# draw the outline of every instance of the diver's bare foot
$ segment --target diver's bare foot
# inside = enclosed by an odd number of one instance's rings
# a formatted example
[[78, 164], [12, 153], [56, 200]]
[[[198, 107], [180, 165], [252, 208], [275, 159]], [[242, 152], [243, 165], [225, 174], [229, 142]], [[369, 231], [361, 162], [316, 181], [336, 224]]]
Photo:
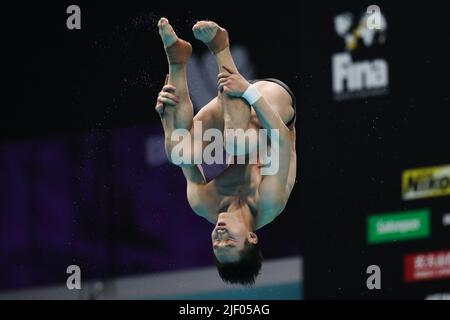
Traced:
[[229, 41], [228, 32], [223, 28], [222, 28], [212, 21], [199, 21], [192, 28], [195, 38], [205, 43], [208, 47], [213, 53], [217, 53], [223, 50], [229, 46]]
[[171, 46], [177, 41], [178, 37], [175, 32], [171, 25], [169, 23], [168, 19], [167, 19], [163, 17], [159, 20], [158, 25], [159, 33], [162, 39], [165, 48], [167, 48]]
[[161, 37], [167, 56], [169, 64], [186, 64], [188, 61], [192, 53], [192, 47], [190, 43], [183, 40], [178, 37], [167, 19], [163, 17], [158, 22], [159, 33]]

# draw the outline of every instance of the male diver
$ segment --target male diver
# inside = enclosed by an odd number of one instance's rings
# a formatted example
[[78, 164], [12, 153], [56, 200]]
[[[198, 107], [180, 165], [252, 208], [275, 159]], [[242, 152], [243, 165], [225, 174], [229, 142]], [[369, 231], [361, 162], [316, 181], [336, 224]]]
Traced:
[[[165, 147], [168, 158], [173, 163], [172, 151], [176, 143], [171, 138], [174, 131], [178, 129], [193, 131], [193, 122], [201, 121], [203, 132], [214, 127], [224, 133], [228, 129], [264, 129], [268, 130], [277, 129], [279, 133], [279, 165], [276, 174], [266, 175], [261, 174], [262, 163], [229, 164], [225, 170], [210, 182], [206, 180], [200, 165], [189, 162], [177, 164], [182, 170], [187, 182], [187, 199], [193, 211], [215, 225], [211, 235], [212, 245], [219, 274], [225, 282], [252, 285], [260, 271], [262, 258], [255, 231], [272, 222], [284, 209], [294, 185], [296, 177], [295, 123], [296, 117], [294, 93], [283, 83], [277, 79], [247, 80], [238, 72], [230, 51], [228, 32], [212, 21], [199, 21], [192, 28], [195, 38], [203, 42], [215, 56], [219, 68], [218, 79], [218, 95], [206, 105], [194, 116], [193, 106], [189, 95], [186, 66], [192, 51], [191, 45], [178, 37], [166, 18], [160, 18], [158, 26], [169, 64], [169, 73], [164, 86], [158, 96], [155, 108], [161, 119], [165, 135]], [[207, 142], [202, 141], [203, 148], [207, 146]], [[236, 157], [236, 153], [229, 156]]]

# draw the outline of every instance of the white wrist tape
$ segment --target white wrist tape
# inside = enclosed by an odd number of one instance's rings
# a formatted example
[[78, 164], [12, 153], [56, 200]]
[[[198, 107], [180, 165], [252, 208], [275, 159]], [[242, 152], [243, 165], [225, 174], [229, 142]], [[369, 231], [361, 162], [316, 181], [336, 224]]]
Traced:
[[253, 84], [251, 84], [246, 90], [243, 94], [242, 97], [244, 99], [251, 105], [252, 105], [261, 98], [261, 94]]

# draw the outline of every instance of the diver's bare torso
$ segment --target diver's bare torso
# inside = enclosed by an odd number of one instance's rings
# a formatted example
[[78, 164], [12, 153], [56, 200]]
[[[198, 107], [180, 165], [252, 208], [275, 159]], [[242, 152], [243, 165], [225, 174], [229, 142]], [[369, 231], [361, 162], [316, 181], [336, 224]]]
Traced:
[[[214, 224], [217, 222], [218, 214], [221, 212], [227, 211], [230, 205], [243, 206], [247, 206], [255, 218], [256, 230], [261, 228], [275, 219], [280, 213], [272, 214], [271, 210], [266, 210], [260, 204], [260, 196], [258, 190], [259, 186], [264, 178], [261, 174], [261, 164], [252, 164], [242, 165], [232, 164], [214, 179], [207, 184], [211, 192], [216, 194], [217, 209], [209, 212], [205, 218]], [[291, 192], [295, 182], [295, 167], [289, 177], [285, 190], [286, 202]], [[291, 161], [296, 161], [294, 149], [291, 156]]]
[[219, 197], [218, 206], [218, 212], [222, 212], [227, 211], [229, 206], [233, 204], [236, 204], [240, 206], [248, 206], [253, 215], [258, 219], [258, 201], [259, 196], [257, 191], [262, 178], [260, 171], [261, 165], [252, 164], [244, 165], [232, 164], [211, 182]]
[[[212, 223], [216, 224], [219, 213], [227, 211], [230, 206], [247, 206], [255, 218], [255, 230], [260, 228], [273, 221], [280, 214], [265, 207], [260, 200], [259, 187], [265, 176], [261, 175], [261, 164], [230, 164], [227, 168], [214, 179], [208, 182], [206, 187], [208, 190], [208, 204], [199, 210], [193, 207], [193, 210]], [[290, 138], [289, 171], [288, 180], [284, 192], [286, 203], [295, 183], [296, 173], [295, 126], [290, 131]], [[249, 124], [249, 128], [262, 129], [261, 125], [255, 112], [252, 110], [251, 118]], [[260, 90], [264, 91], [265, 88], [279, 85], [265, 81], [261, 81], [256, 84]], [[223, 119], [220, 118], [221, 113], [217, 110], [218, 123], [223, 123]], [[216, 109], [219, 109], [220, 105], [217, 101]], [[211, 207], [211, 200], [215, 204]], [[287, 97], [291, 103], [290, 97]]]

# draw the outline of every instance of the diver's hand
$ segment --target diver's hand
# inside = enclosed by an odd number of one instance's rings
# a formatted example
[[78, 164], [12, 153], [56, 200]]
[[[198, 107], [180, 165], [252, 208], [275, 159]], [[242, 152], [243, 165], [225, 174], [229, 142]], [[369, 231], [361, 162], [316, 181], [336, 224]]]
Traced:
[[168, 84], [166, 79], [166, 83], [163, 87], [161, 92], [159, 92], [156, 105], [155, 108], [156, 112], [162, 117], [164, 117], [167, 112], [172, 113], [173, 113], [175, 107], [178, 105], [179, 101], [179, 97], [175, 94], [176, 88], [175, 86]]
[[228, 72], [223, 72], [218, 75], [218, 88], [219, 92], [223, 93], [231, 97], [242, 97], [243, 94], [251, 84], [239, 73], [234, 73], [226, 67], [222, 67]]

